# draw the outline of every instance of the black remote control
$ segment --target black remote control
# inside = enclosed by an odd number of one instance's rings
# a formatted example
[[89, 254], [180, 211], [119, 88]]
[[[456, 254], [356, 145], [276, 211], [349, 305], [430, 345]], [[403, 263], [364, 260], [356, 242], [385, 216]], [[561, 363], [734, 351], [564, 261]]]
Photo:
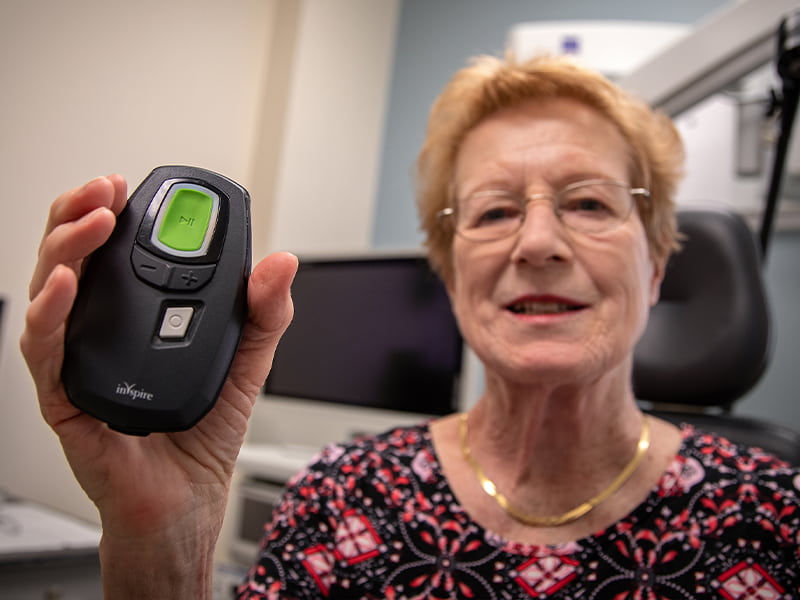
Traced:
[[165, 166], [154, 169], [131, 196], [109, 240], [88, 258], [68, 323], [62, 377], [68, 397], [75, 406], [121, 432], [138, 435], [186, 430], [198, 422], [214, 405], [235, 354], [247, 314], [246, 287], [251, 265], [249, 194], [233, 180], [203, 169], [184, 166]]

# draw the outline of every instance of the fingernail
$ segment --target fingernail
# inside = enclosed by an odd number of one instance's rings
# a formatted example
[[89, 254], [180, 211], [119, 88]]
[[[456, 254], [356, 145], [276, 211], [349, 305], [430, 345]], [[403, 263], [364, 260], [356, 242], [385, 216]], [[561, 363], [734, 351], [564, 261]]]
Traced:
[[91, 185], [100, 180], [103, 180], [107, 178], [103, 176], [99, 176], [90, 180], [83, 185], [80, 189], [81, 193], [82, 192], [88, 189]]

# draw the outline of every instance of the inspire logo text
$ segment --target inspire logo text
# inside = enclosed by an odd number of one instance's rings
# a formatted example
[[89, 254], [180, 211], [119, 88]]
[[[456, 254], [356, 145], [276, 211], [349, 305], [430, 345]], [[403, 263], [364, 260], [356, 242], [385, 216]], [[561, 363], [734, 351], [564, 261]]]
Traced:
[[154, 394], [148, 392], [144, 390], [136, 388], [136, 384], [130, 384], [125, 382], [117, 384], [115, 392], [118, 395], [128, 397], [135, 400], [143, 400], [150, 401], [154, 400]]

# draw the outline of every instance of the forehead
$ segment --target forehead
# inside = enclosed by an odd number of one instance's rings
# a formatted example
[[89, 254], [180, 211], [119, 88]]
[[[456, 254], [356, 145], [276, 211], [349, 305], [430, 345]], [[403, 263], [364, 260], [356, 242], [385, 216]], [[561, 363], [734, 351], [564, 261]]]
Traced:
[[454, 173], [456, 186], [460, 189], [489, 183], [494, 180], [506, 181], [510, 178], [523, 178], [526, 185], [541, 180], [554, 186], [583, 178], [599, 177], [625, 180], [629, 176], [630, 154], [628, 145], [614, 124], [594, 108], [572, 99], [560, 99], [534, 100], [500, 110], [486, 117], [467, 133], [457, 152]]

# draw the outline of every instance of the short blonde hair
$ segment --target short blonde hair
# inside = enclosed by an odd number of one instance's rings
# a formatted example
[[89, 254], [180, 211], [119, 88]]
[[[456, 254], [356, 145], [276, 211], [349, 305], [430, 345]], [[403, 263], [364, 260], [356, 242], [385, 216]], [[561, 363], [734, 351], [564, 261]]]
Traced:
[[682, 141], [671, 120], [593, 71], [577, 64], [569, 58], [542, 56], [519, 63], [512, 55], [504, 59], [482, 55], [456, 73], [433, 105], [424, 142], [417, 161], [417, 203], [429, 258], [434, 269], [449, 283], [452, 277], [452, 230], [439, 224], [438, 212], [452, 204], [453, 180], [456, 156], [466, 134], [487, 116], [499, 110], [528, 100], [568, 98], [581, 102], [596, 110], [617, 127], [630, 148], [630, 185], [650, 189], [650, 199], [637, 200], [637, 209], [644, 225], [652, 258], [663, 261], [679, 246], [673, 197], [682, 173], [684, 154]]

